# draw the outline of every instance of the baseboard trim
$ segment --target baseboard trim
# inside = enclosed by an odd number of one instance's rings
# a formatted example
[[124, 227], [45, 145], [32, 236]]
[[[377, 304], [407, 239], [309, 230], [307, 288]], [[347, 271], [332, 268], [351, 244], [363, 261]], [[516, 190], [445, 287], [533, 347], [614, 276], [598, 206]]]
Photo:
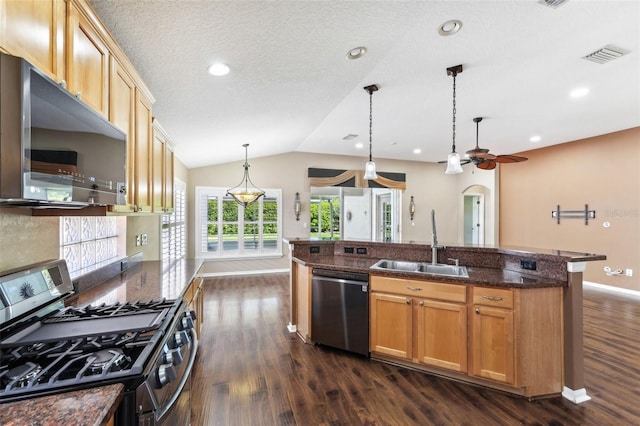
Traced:
[[631, 290], [613, 286], [587, 281], [583, 281], [583, 286], [587, 288], [591, 288], [597, 290], [610, 293], [627, 296], [640, 299], [640, 291]]
[[579, 404], [591, 400], [591, 397], [587, 395], [586, 389], [584, 388], [576, 390], [571, 389], [565, 386], [563, 389], [562, 396], [575, 404]]

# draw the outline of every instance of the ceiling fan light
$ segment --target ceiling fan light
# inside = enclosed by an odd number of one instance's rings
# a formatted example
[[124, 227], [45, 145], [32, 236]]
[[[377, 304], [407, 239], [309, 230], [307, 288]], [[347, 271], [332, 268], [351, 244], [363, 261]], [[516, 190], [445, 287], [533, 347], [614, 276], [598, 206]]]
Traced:
[[369, 161], [365, 164], [365, 168], [364, 179], [367, 180], [373, 180], [377, 179], [376, 167], [375, 162], [371, 161]]
[[445, 174], [458, 174], [463, 172], [460, 162], [460, 157], [458, 153], [453, 152], [448, 155], [447, 166], [446, 171], [445, 169]]

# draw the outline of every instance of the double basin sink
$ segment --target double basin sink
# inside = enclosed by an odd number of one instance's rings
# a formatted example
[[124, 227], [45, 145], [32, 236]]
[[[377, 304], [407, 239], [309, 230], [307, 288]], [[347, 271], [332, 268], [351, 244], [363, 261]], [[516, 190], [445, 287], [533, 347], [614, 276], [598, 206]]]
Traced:
[[436, 275], [468, 278], [469, 277], [467, 269], [465, 266], [461, 266], [445, 264], [421, 262], [382, 259], [375, 263], [371, 268], [372, 269], [405, 272], [409, 272], [428, 275]]

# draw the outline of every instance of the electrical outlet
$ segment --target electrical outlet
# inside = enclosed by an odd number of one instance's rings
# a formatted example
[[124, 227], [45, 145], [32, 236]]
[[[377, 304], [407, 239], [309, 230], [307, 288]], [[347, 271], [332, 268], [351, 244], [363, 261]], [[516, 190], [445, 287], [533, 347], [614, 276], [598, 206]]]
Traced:
[[527, 270], [534, 270], [534, 272], [537, 268], [537, 264], [536, 261], [528, 260], [521, 260], [521, 268]]
[[627, 268], [625, 271], [625, 275], [629, 277], [632, 277], [633, 275], [633, 270], [631, 268]]
[[141, 245], [141, 235], [136, 235], [136, 238], [135, 243], [136, 247], [142, 246]]
[[146, 232], [145, 234], [141, 234], [141, 245], [146, 246], [148, 242], [148, 238]]

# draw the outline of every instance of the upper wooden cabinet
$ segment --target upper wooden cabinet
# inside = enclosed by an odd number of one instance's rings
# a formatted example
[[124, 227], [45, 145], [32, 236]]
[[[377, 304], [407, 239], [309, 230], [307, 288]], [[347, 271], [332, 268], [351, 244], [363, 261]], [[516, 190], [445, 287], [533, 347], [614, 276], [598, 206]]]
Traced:
[[153, 154], [152, 159], [153, 181], [152, 185], [153, 189], [153, 212], [165, 214], [173, 212], [173, 189], [174, 167], [173, 144], [165, 131], [155, 119], [153, 122]]
[[65, 7], [65, 0], [0, 0], [0, 47], [8, 53], [24, 58], [39, 69], [45, 72], [56, 81], [60, 82], [65, 79], [64, 49]]
[[140, 90], [136, 90], [135, 111], [135, 136], [134, 181], [133, 185], [134, 197], [134, 210], [140, 212], [151, 212], [152, 210], [153, 178], [152, 173], [152, 120], [151, 103]]
[[68, 90], [94, 109], [107, 117], [109, 105], [109, 58], [110, 54], [106, 44], [96, 28], [78, 8], [70, 1], [67, 5], [66, 76]]
[[119, 62], [115, 57], [111, 57], [110, 78], [110, 91], [109, 120], [126, 133], [127, 145], [126, 181], [124, 184], [124, 188], [121, 192], [125, 204], [113, 206], [113, 211], [123, 211], [128, 212], [133, 211], [134, 201], [134, 195], [133, 184], [134, 180], [135, 150], [135, 104], [136, 87], [133, 80], [125, 68]]

